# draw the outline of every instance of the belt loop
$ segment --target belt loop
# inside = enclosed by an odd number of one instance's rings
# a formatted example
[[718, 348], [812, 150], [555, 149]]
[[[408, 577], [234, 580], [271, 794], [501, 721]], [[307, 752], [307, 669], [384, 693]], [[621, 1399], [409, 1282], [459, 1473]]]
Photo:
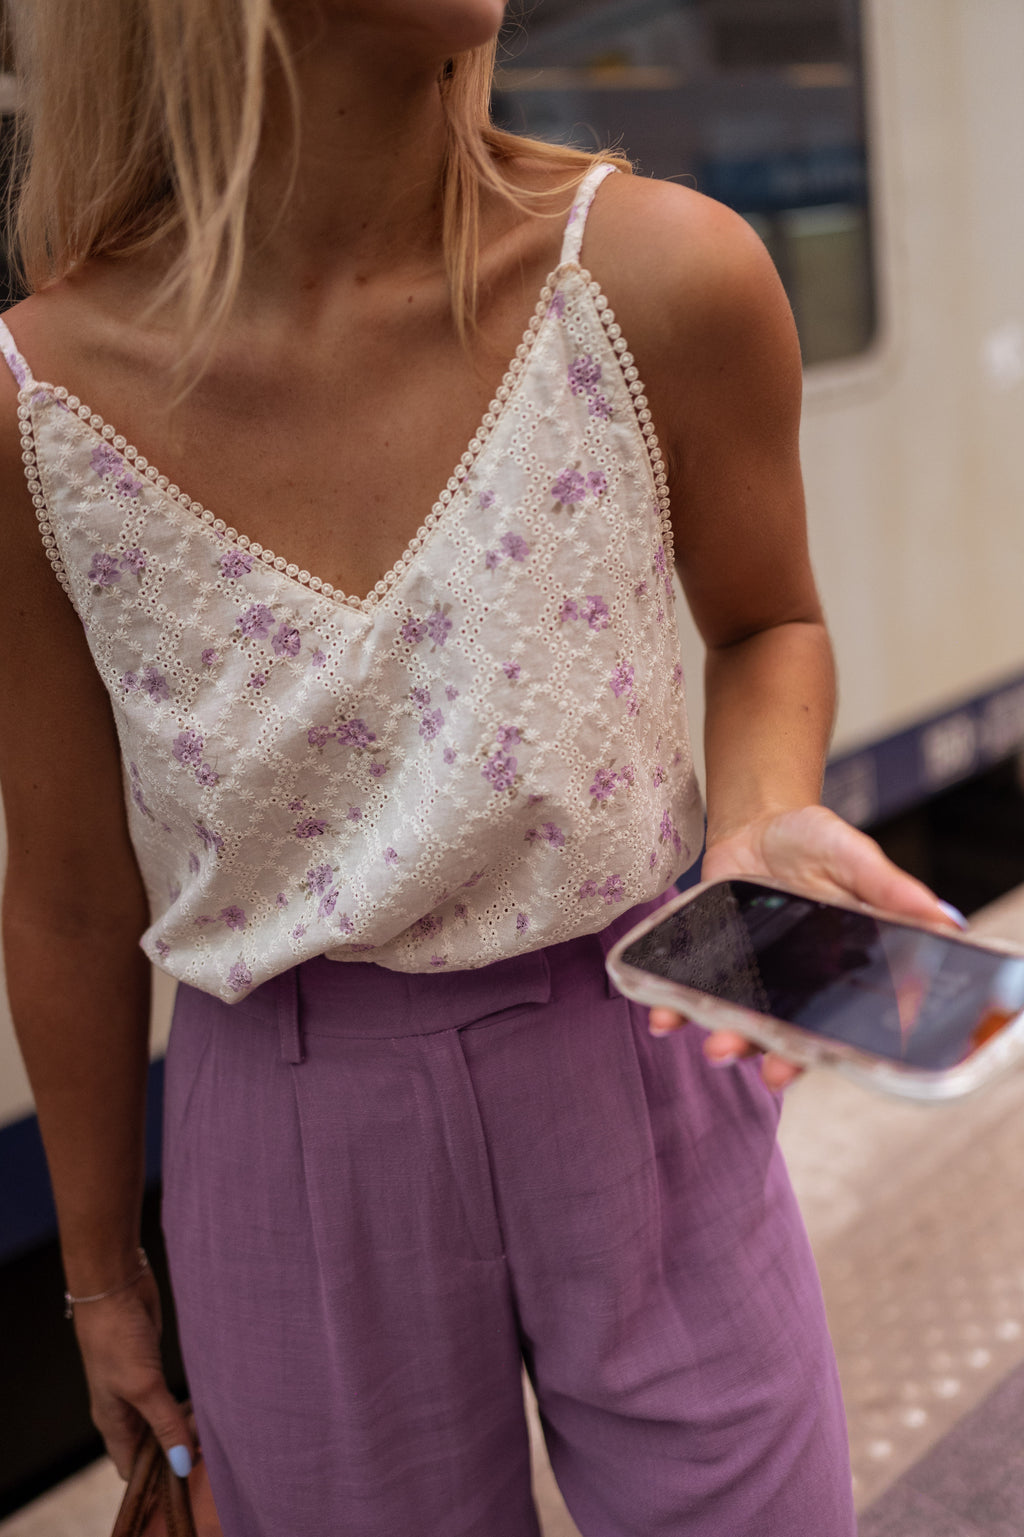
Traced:
[[294, 966], [275, 978], [277, 1015], [282, 1061], [293, 1065], [303, 1063], [305, 1054], [302, 1041], [299, 1011], [298, 966]]

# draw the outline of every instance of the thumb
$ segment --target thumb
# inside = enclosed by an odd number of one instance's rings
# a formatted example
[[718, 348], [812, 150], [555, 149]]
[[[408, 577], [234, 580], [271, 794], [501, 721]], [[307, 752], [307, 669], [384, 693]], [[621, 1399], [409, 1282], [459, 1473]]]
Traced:
[[195, 1453], [195, 1443], [184, 1411], [164, 1385], [152, 1390], [145, 1398], [137, 1401], [135, 1406], [150, 1426], [173, 1472], [180, 1478], [186, 1478], [191, 1470]]

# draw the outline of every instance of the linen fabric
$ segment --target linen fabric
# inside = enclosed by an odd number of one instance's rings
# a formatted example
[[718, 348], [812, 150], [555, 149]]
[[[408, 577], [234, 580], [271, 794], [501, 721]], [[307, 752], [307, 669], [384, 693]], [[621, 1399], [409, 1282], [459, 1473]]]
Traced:
[[406, 1537], [537, 1537], [520, 1377], [523, 1358], [535, 1384], [553, 1469], [582, 1537], [853, 1537], [855, 1530], [843, 1411], [817, 1278], [775, 1138], [778, 1105], [752, 1063], [714, 1070], [701, 1055], [697, 1030], [653, 1041], [642, 1010], [612, 992], [602, 962], [623, 920], [608, 931], [463, 972], [418, 975], [313, 959], [263, 985], [234, 1008], [195, 989], [180, 988], [166, 1070], [164, 1218], [186, 1365], [224, 1537]]
[[273, 975], [320, 953], [412, 972], [473, 967], [602, 928], [625, 906], [658, 894], [697, 857], [704, 828], [687, 733], [673, 590], [667, 480], [643, 385], [610, 307], [578, 261], [588, 207], [609, 166], [598, 166], [581, 182], [560, 256], [504, 382], [422, 528], [384, 580], [366, 598], [349, 597], [236, 532], [176, 485], [68, 390], [36, 380], [0, 321], [0, 348], [21, 386], [19, 411], [29, 483], [51, 563], [79, 615], [112, 704], [123, 753], [127, 814], [153, 917], [141, 943], [152, 960], [176, 977], [231, 1002]]

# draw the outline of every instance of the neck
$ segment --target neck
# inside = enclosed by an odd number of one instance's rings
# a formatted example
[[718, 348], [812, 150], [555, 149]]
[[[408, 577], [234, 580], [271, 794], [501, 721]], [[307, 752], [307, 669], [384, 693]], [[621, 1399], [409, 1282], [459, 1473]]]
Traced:
[[266, 123], [252, 185], [249, 283], [309, 286], [328, 276], [358, 275], [361, 269], [437, 269], [441, 260], [441, 185], [446, 133], [438, 83], [439, 66], [386, 47], [376, 35], [364, 42], [347, 26], [344, 37], [327, 26], [295, 48], [298, 154], [294, 154], [292, 107], [283, 82], [269, 80]]

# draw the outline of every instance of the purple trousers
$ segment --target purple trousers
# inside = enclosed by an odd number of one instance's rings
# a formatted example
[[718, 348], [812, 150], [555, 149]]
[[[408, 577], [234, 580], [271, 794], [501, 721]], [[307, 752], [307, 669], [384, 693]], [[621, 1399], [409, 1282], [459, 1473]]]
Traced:
[[166, 1065], [164, 1221], [186, 1366], [224, 1537], [537, 1537], [521, 1386], [523, 1361], [534, 1381], [554, 1474], [583, 1537], [854, 1537], [845, 1421], [816, 1272], [775, 1140], [778, 1105], [751, 1063], [715, 1070], [704, 1062], [697, 1028], [661, 1041], [648, 1037], [645, 1011], [616, 995], [603, 970], [609, 932], [464, 973], [408, 975], [361, 963], [305, 962], [232, 1006], [182, 985]]

